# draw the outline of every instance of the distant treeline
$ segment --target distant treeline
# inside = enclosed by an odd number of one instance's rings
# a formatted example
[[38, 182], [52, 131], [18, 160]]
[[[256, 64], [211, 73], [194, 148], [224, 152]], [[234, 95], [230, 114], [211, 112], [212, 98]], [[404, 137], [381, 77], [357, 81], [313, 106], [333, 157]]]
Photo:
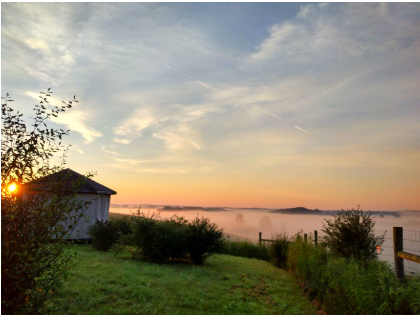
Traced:
[[317, 215], [321, 215], [326, 214], [322, 211], [317, 209], [314, 210], [308, 209], [304, 207], [296, 207], [294, 208], [278, 209], [270, 212], [274, 213], [293, 214], [304, 214]]
[[[296, 208], [292, 208], [278, 209], [270, 212], [273, 213], [292, 214], [300, 215], [304, 214], [311, 215], [332, 215], [342, 210], [326, 210], [312, 209], [308, 209], [304, 207], [294, 207]], [[420, 210], [404, 210], [400, 211], [371, 211], [374, 216], [393, 216], [397, 217], [404, 216], [420, 216]]]
[[[109, 208], [137, 208], [141, 207], [152, 208], [161, 208], [162, 211], [189, 211], [193, 210], [204, 211], [229, 211], [222, 207], [209, 207], [187, 206], [160, 206], [147, 204], [137, 205], [111, 204]], [[331, 215], [335, 214], [341, 210], [330, 210], [308, 209], [304, 207], [295, 207], [293, 208], [288, 208], [278, 209], [270, 211], [272, 213], [294, 214], [298, 215], [302, 215], [306, 214], [311, 215]], [[395, 216], [393, 217], [409, 216], [420, 217], [420, 210], [402, 210], [398, 211], [371, 211], [374, 216], [382, 217], [383, 216]], [[266, 208], [228, 208], [231, 209], [260, 210], [271, 210]]]
[[223, 208], [215, 207], [206, 207], [188, 206], [165, 206], [160, 210], [165, 211], [189, 211], [193, 210], [206, 211], [227, 211]]

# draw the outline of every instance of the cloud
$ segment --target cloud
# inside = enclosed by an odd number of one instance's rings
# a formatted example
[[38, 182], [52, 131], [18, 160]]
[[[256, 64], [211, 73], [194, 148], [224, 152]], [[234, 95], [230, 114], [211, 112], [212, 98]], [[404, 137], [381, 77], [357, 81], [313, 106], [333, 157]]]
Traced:
[[116, 152], [112, 151], [104, 150], [105, 153], [111, 154], [117, 156], [121, 155], [120, 154]]
[[202, 86], [212, 90], [218, 90], [208, 84], [204, 82], [200, 81], [195, 81]]
[[158, 122], [157, 121], [149, 108], [143, 107], [131, 114], [129, 118], [125, 120], [122, 124], [114, 128], [114, 132], [116, 135], [123, 136], [137, 137], [142, 135], [142, 130]]
[[71, 131], [77, 132], [81, 134], [85, 140], [85, 143], [89, 143], [93, 142], [97, 138], [102, 137], [102, 133], [98, 131], [92, 127], [88, 126], [89, 122], [91, 122], [91, 117], [88, 113], [79, 111], [69, 111], [68, 113], [62, 114], [58, 117], [52, 119], [53, 122], [67, 126]]
[[296, 25], [291, 24], [288, 22], [284, 22], [286, 23], [280, 25], [276, 24], [272, 26], [269, 33], [271, 35], [265, 40], [261, 44], [257, 52], [249, 56], [249, 61], [253, 62], [267, 59], [278, 53], [278, 51], [282, 49], [282, 44], [293, 37], [296, 37], [297, 33], [303, 31]]
[[[89, 125], [91, 123], [93, 114], [79, 109], [80, 105], [77, 103], [72, 103], [73, 108], [67, 109], [66, 108], [66, 112], [59, 113], [58, 117], [51, 117], [51, 119], [54, 123], [66, 126], [71, 131], [80, 133], [84, 139], [85, 143], [89, 143], [93, 142], [97, 138], [102, 137], [102, 133]], [[61, 101], [52, 96], [48, 98], [49, 103], [45, 103], [43, 104], [49, 107], [53, 107], [55, 106], [60, 107], [63, 105]], [[25, 94], [30, 97], [39, 101], [40, 99], [38, 93], [30, 92], [26, 92]]]
[[77, 149], [75, 150], [81, 154], [84, 154], [84, 151], [80, 149]]
[[120, 154], [114, 151], [111, 151], [107, 150], [106, 146], [101, 146], [101, 150], [106, 153], [116, 156], [119, 156]]
[[165, 174], [184, 174], [189, 172], [189, 171], [185, 169], [175, 168], [144, 168], [142, 169], [137, 169], [134, 171], [141, 173], [146, 173]]
[[132, 141], [132, 140], [121, 138], [116, 137], [112, 139], [113, 142], [123, 144], [127, 144], [127, 145], [131, 143]]
[[42, 40], [31, 38], [30, 38], [26, 40], [26, 44], [31, 48], [37, 50], [42, 50], [46, 51], [49, 47], [48, 43]]
[[279, 117], [279, 116], [264, 109], [258, 106], [254, 105], [251, 105], [259, 111], [265, 114], [275, 118], [277, 119], [281, 119], [281, 117]]
[[298, 126], [295, 126], [293, 127], [305, 133], [309, 134], [309, 132], [308, 131], [303, 129]]
[[194, 138], [193, 132], [187, 125], [183, 124], [167, 130], [152, 134], [155, 138], [163, 140], [168, 148], [171, 150], [189, 150], [194, 149], [199, 151], [202, 148]]
[[[256, 51], [245, 59], [248, 64], [260, 65], [264, 64], [271, 67], [275, 65], [282, 65], [289, 71], [288, 67], [292, 65], [324, 65], [328, 62], [338, 62], [354, 64], [366, 61], [373, 61], [386, 55], [390, 56], [408, 48], [410, 42], [419, 40], [418, 32], [420, 29], [414, 7], [409, 5], [396, 7], [392, 4], [360, 4], [351, 3], [342, 5], [324, 6], [311, 4], [302, 6], [296, 18], [272, 25], [268, 31], [268, 37], [256, 47]], [[306, 71], [310, 70], [306, 66]]]
[[132, 165], [136, 165], [141, 163], [148, 162], [148, 161], [133, 159], [127, 159], [115, 158], [114, 160], [118, 162]]
[[[75, 7], [68, 4], [45, 4], [28, 3], [4, 6], [4, 10], [2, 16], [2, 42], [8, 46], [7, 54], [11, 54], [13, 59], [13, 63], [6, 66], [7, 69], [14, 69], [17, 76], [24, 74], [36, 80], [40, 80], [48, 86], [55, 86], [60, 85], [68, 79], [72, 72], [74, 66], [77, 62], [77, 49], [75, 44], [77, 41], [77, 30], [75, 33], [72, 29], [80, 25], [73, 23], [70, 17], [74, 11]], [[22, 44], [26, 45], [26, 49], [22, 49]], [[49, 12], [54, 12], [54, 14], [49, 14]]]

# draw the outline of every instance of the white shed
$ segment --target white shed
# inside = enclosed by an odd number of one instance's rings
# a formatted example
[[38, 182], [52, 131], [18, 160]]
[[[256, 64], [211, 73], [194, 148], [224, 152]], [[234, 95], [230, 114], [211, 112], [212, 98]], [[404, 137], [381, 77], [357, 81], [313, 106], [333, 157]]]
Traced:
[[31, 182], [26, 185], [32, 190], [42, 190], [42, 183], [50, 183], [58, 181], [62, 184], [71, 186], [74, 182], [79, 180], [84, 183], [77, 189], [78, 196], [81, 200], [92, 202], [84, 212], [85, 217], [80, 219], [72, 233], [70, 239], [90, 239], [88, 232], [90, 226], [96, 223], [97, 220], [102, 221], [107, 221], [109, 218], [109, 208], [111, 195], [117, 194], [115, 191], [96, 182], [70, 169], [65, 169], [63, 170]]

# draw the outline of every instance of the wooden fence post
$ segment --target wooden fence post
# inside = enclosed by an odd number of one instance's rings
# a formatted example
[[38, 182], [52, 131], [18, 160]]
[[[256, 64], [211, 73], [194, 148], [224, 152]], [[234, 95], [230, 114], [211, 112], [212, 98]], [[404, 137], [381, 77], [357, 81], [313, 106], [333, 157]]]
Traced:
[[307, 234], [305, 232], [304, 237], [304, 241], [307, 242]]
[[314, 240], [316, 246], [318, 243], [318, 232], [316, 229], [314, 232]]
[[394, 254], [394, 261], [396, 278], [400, 280], [400, 281], [404, 281], [404, 261], [403, 259], [398, 257], [397, 254], [399, 251], [403, 251], [403, 228], [401, 227], [393, 227], [393, 232]]
[[261, 242], [262, 238], [262, 232], [259, 232], [259, 244], [261, 244], [262, 240]]

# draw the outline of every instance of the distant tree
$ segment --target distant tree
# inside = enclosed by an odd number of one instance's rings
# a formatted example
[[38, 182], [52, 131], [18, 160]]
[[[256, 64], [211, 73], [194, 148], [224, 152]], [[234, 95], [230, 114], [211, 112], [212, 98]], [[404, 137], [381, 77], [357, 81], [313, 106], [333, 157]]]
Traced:
[[[11, 105], [13, 101], [8, 94], [2, 98], [1, 161], [1, 269], [1, 286], [2, 314], [33, 314], [39, 312], [42, 302], [60, 286], [61, 275], [69, 266], [72, 256], [68, 250], [66, 241], [88, 204], [76, 198], [76, 193], [83, 181], [72, 182], [70, 189], [65, 178], [60, 178], [53, 182], [46, 183], [39, 189], [28, 189], [27, 183], [63, 169], [68, 148], [61, 144], [62, 137], [68, 134], [68, 130], [48, 128], [47, 123], [51, 117], [55, 117], [72, 107], [72, 103], [77, 101], [75, 97], [72, 101], [64, 102], [62, 106], [51, 106], [48, 100], [52, 93], [49, 88], [47, 92], [41, 92], [39, 104], [34, 107], [33, 125], [28, 127], [22, 118], [23, 114], [14, 111]], [[54, 166], [51, 160], [61, 153], [58, 165]]]
[[370, 211], [366, 212], [358, 208], [357, 210], [342, 210], [333, 216], [335, 217], [330, 220], [325, 220], [322, 231], [327, 235], [322, 238], [323, 244], [327, 246], [332, 252], [342, 257], [366, 261], [377, 258], [377, 256], [375, 252], [376, 246], [384, 244], [384, 235], [380, 236], [375, 236], [374, 230], [375, 222], [371, 216], [372, 214]]

